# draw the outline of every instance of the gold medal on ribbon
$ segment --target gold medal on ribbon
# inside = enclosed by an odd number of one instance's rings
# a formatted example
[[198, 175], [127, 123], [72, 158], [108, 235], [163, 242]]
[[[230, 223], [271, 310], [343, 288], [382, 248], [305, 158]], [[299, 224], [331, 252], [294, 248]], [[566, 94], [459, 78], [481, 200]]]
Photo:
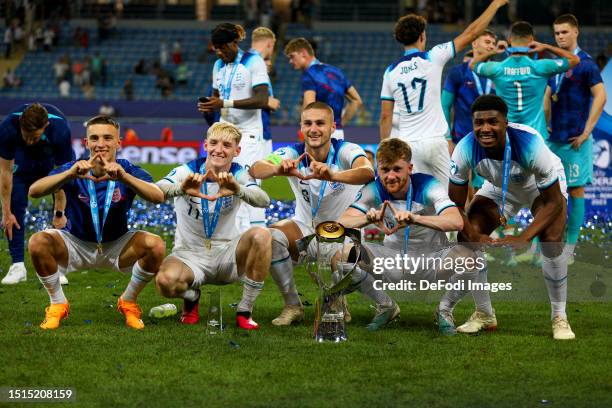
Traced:
[[553, 94], [551, 98], [552, 98], [552, 101], [556, 103], [557, 101], [558, 103], [558, 96], [555, 92], [555, 94]]
[[506, 227], [507, 225], [507, 221], [506, 217], [502, 215], [499, 219], [500, 223], [500, 224], [502, 227]]
[[102, 243], [98, 243], [97, 246], [97, 250], [98, 254], [102, 254], [103, 252], [103, 248]]
[[207, 250], [210, 250], [212, 248], [212, 244], [210, 239], [205, 239], [204, 242], [204, 244]]

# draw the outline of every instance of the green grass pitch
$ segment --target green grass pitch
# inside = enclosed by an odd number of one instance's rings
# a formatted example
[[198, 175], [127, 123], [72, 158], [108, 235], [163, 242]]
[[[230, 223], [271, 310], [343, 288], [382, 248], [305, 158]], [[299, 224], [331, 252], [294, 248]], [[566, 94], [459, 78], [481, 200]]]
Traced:
[[[170, 302], [180, 307], [180, 301], [161, 298], [150, 284], [139, 297], [147, 327], [141, 333], [127, 329], [115, 307], [129, 277], [110, 271], [93, 270], [71, 273], [65, 292], [71, 304], [71, 314], [58, 331], [44, 332], [38, 328], [49, 300], [28, 259], [28, 281], [13, 287], [0, 286], [0, 386], [23, 387], [70, 387], [76, 390], [76, 403], [35, 404], [39, 406], [132, 407], [194, 407], [291, 406], [512, 407], [612, 407], [612, 335], [610, 293], [595, 299], [588, 291], [594, 279], [603, 281], [611, 289], [610, 270], [601, 253], [587, 248], [570, 270], [570, 302], [567, 309], [578, 340], [567, 342], [552, 341], [547, 298], [540, 270], [534, 267], [505, 268], [495, 261], [490, 264], [490, 281], [513, 282], [513, 292], [491, 294], [499, 323], [498, 332], [471, 336], [439, 337], [431, 321], [440, 291], [401, 297], [402, 318], [385, 329], [371, 334], [364, 328], [374, 313], [368, 302], [358, 294], [348, 296], [353, 320], [347, 327], [349, 340], [342, 344], [316, 344], [312, 339], [313, 305], [318, 292], [301, 267], [295, 270], [298, 287], [306, 304], [306, 323], [286, 328], [273, 327], [270, 322], [282, 308], [282, 301], [272, 280], [268, 279], [254, 309], [254, 317], [261, 325], [259, 332], [247, 334], [235, 332], [232, 305], [240, 300], [241, 288], [238, 284], [220, 287], [227, 329], [223, 334], [207, 335], [202, 324], [187, 327], [179, 324], [177, 316], [155, 321], [145, 315], [152, 306]], [[286, 182], [273, 181], [264, 186], [275, 198], [291, 198]], [[463, 322], [473, 310], [470, 296], [460, 303], [455, 312], [456, 321]], [[10, 265], [5, 239], [0, 244], [2, 276]], [[172, 166], [146, 166], [157, 180]], [[202, 313], [206, 306], [206, 293], [218, 287], [203, 287]], [[1, 402], [0, 406], [18, 406]]]

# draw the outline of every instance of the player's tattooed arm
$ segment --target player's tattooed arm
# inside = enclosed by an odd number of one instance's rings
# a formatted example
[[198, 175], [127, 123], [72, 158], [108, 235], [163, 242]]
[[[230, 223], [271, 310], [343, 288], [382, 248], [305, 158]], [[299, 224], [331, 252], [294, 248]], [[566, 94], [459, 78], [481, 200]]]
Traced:
[[389, 137], [391, 132], [392, 126], [393, 117], [394, 101], [388, 100], [382, 100], [381, 105], [381, 111], [379, 123], [380, 138], [383, 140]]
[[458, 36], [453, 41], [456, 53], [461, 51], [474, 41], [481, 32], [485, 30], [494, 17], [498, 10], [500, 8], [507, 4], [509, 0], [493, 0], [484, 12], [474, 21]]

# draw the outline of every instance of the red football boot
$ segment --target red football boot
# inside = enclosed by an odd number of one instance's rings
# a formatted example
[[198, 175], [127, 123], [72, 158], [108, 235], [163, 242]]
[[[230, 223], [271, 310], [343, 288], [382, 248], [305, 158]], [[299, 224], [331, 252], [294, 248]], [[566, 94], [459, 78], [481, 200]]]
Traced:
[[243, 315], [236, 315], [236, 323], [237, 327], [247, 330], [258, 330], [259, 328], [258, 324], [252, 319], [250, 315], [248, 317]]
[[198, 295], [196, 301], [191, 301], [184, 299], [180, 321], [184, 324], [188, 324], [193, 325], [199, 323], [199, 301], [201, 293], [199, 289], [196, 289]]

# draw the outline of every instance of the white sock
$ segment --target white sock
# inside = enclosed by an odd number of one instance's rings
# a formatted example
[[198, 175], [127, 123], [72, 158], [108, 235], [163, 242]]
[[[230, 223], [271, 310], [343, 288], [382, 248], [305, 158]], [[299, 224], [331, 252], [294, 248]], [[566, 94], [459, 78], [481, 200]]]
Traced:
[[126, 289], [121, 297], [124, 301], [135, 302], [139, 294], [146, 285], [146, 284], [152, 280], [156, 273], [147, 272], [141, 267], [137, 261], [132, 268], [132, 272], [131, 279]]
[[183, 293], [181, 297], [186, 300], [188, 301], [192, 301], [193, 302], [197, 300], [199, 296], [198, 291], [194, 289], [190, 288], [191, 289], [188, 289], [184, 292]]
[[259, 282], [252, 280], [245, 276], [241, 280], [243, 283], [243, 295], [241, 300], [237, 307], [237, 312], [252, 312], [254, 302], [260, 293], [264, 285], [264, 282]]
[[289, 243], [283, 232], [277, 229], [271, 228], [270, 230], [273, 238], [272, 245], [272, 260], [270, 268], [270, 273], [283, 297], [285, 305], [301, 305], [301, 301], [296, 287], [293, 275], [293, 263], [288, 248]]
[[[487, 290], [472, 290], [472, 295], [475, 305], [476, 310], [491, 316], [494, 314], [491, 302], [490, 296], [490, 292]], [[488, 281], [488, 266], [485, 266], [483, 269], [479, 270], [474, 279], [473, 282], [481, 284], [486, 284]]]
[[575, 244], [566, 243], [564, 249], [564, 254], [567, 256], [573, 256], [575, 250], [576, 244], [574, 243]]
[[375, 280], [376, 280], [374, 276], [364, 271], [361, 268], [357, 267], [353, 275], [353, 285], [358, 284], [359, 291], [368, 297], [377, 305], [385, 307], [389, 307], [393, 305], [394, 301], [392, 299], [385, 291], [375, 289], [374, 284]]
[[301, 305], [301, 301], [296, 287], [293, 275], [293, 260], [288, 256], [287, 258], [271, 262], [270, 273], [283, 297], [285, 305]]
[[463, 281], [463, 285], [462, 289], [451, 289], [445, 292], [441, 299], [439, 303], [439, 309], [448, 311], [452, 312], [457, 303], [468, 293], [468, 280], [474, 280], [475, 273], [469, 274], [470, 273], [459, 274], [455, 273], [448, 279], [448, 283], [454, 284], [457, 282]]
[[549, 258], [542, 255], [542, 269], [551, 305], [551, 319], [557, 316], [560, 316], [565, 319], [567, 318], [566, 312], [567, 290], [567, 260], [566, 255], [562, 254], [554, 258]]
[[40, 281], [47, 291], [50, 299], [50, 304], [64, 304], [68, 302], [63, 292], [62, 287], [60, 283], [60, 274], [56, 270], [56, 273], [45, 277], [37, 275]]

